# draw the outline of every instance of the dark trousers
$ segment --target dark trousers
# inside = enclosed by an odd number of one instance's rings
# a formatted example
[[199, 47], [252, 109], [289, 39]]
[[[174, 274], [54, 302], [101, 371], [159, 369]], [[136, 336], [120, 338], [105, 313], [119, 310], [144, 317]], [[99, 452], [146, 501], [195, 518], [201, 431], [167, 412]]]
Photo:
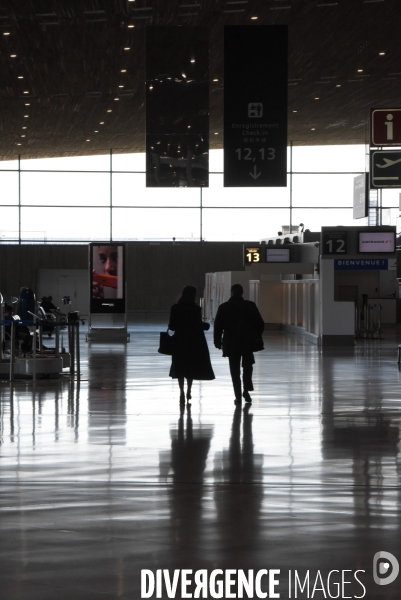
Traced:
[[252, 375], [253, 371], [254, 357], [252, 352], [247, 352], [241, 353], [239, 352], [229, 355], [229, 365], [235, 396], [237, 399], [241, 398], [241, 373], [240, 371], [241, 363], [242, 358], [243, 380], [243, 391], [253, 391]]

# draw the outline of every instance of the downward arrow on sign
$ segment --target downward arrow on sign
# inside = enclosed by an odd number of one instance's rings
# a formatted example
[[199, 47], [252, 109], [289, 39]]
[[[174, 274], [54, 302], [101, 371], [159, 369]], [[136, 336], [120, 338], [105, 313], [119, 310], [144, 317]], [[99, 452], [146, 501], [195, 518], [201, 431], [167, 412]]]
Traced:
[[253, 173], [251, 172], [248, 173], [250, 174], [252, 178], [256, 180], [261, 174], [261, 172], [258, 172], [257, 174], [257, 168], [255, 164]]

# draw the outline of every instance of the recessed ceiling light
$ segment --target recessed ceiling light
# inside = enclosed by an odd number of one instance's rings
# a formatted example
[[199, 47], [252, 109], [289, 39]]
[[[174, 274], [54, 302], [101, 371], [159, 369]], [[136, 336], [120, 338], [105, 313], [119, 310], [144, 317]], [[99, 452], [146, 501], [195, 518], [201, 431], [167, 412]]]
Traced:
[[21, 76], [18, 76], [18, 79], [22, 79], [25, 77]]
[[319, 100], [320, 98], [319, 97], [315, 97], [315, 100]]
[[24, 115], [24, 118], [29, 118], [29, 115]]
[[14, 58], [18, 56], [15, 54], [10, 55], [11, 58]]
[[30, 106], [30, 103], [25, 103], [25, 106]]
[[380, 52], [379, 54], [380, 56], [384, 56], [385, 54], [385, 52]]
[[124, 85], [120, 85], [117, 87], [121, 88], [124, 88]]
[[86, 142], [90, 142], [90, 139], [86, 139]]
[[128, 28], [134, 28], [134, 26], [135, 25], [132, 24], [128, 25]]
[[96, 130], [93, 132], [98, 133], [98, 130]]
[[293, 113], [297, 113], [297, 110], [293, 110]]
[[341, 84], [337, 84], [336, 87], [339, 87], [337, 88], [341, 87]]
[[212, 82], [216, 82], [220, 81], [216, 78], [212, 80], [214, 81]]
[[363, 72], [363, 69], [358, 69], [357, 71], [358, 73]]
[[22, 134], [21, 137], [24, 138], [27, 136], [24, 134]]
[[130, 47], [124, 47], [125, 52], [126, 51], [129, 51], [130, 49]]
[[26, 129], [26, 127], [21, 128], [24, 129]]
[[121, 72], [122, 73], [126, 73], [126, 69], [121, 69], [120, 73]]
[[153, 88], [153, 86], [149, 86], [149, 88], [147, 89], [152, 90]]
[[6, 36], [10, 35], [10, 32], [3, 32], [3, 35]]
[[23, 91], [24, 94], [29, 94], [29, 91]]
[[119, 98], [117, 97], [113, 99], [116, 101], [119, 101]]
[[103, 122], [98, 123], [101, 125], [102, 125], [105, 123]]
[[20, 146], [21, 144], [22, 143], [18, 143], [16, 144]]
[[108, 109], [107, 112], [110, 113], [112, 112], [112, 109]]
[[190, 61], [191, 63], [195, 63], [195, 59], [191, 59]]
[[186, 78], [186, 74], [184, 73], [182, 73], [182, 77], [185, 78]]
[[188, 124], [187, 128], [191, 128], [190, 124], [189, 126]]
[[259, 18], [257, 16], [253, 16], [252, 15], [251, 20], [256, 20]]
[[315, 128], [311, 128], [312, 131], [315, 131]]
[[218, 132], [215, 132], [214, 135], [218, 135]]

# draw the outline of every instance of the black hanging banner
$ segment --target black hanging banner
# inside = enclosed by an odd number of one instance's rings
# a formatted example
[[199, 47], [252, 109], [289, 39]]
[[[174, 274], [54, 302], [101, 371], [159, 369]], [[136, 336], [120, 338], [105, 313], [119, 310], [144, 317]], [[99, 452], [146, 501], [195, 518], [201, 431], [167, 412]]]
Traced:
[[204, 27], [150, 26], [146, 30], [146, 187], [208, 187], [209, 149], [209, 40], [208, 29]]
[[286, 25], [268, 25], [264, 26], [225, 26], [224, 49], [224, 187], [287, 187], [287, 99], [288, 73], [288, 30]]

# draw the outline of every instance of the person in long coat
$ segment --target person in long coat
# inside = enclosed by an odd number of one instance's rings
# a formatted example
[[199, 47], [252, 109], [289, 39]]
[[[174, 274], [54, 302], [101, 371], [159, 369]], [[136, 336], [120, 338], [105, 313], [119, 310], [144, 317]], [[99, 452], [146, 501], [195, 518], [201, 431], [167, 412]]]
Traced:
[[187, 389], [186, 396], [188, 402], [191, 398], [191, 391], [193, 380], [212, 380], [216, 378], [210, 361], [209, 351], [204, 331], [209, 329], [210, 325], [202, 321], [201, 307], [195, 302], [196, 294], [196, 288], [192, 286], [186, 286], [183, 291], [180, 300], [171, 307], [169, 329], [175, 332], [174, 339], [170, 377], [178, 379], [180, 391], [180, 403], [185, 403], [184, 383], [187, 379]]
[[264, 329], [264, 321], [255, 303], [251, 301], [246, 301], [243, 297], [243, 287], [239, 284], [234, 284], [231, 289], [231, 296], [229, 300], [219, 306], [214, 323], [214, 343], [217, 349], [223, 349], [223, 356], [229, 358], [229, 365], [235, 396], [235, 403], [241, 403], [241, 375], [240, 370], [242, 358], [243, 378], [243, 396], [246, 402], [252, 402], [249, 392], [254, 389], [252, 380], [253, 366], [255, 361], [253, 352], [264, 349], [262, 336]]

